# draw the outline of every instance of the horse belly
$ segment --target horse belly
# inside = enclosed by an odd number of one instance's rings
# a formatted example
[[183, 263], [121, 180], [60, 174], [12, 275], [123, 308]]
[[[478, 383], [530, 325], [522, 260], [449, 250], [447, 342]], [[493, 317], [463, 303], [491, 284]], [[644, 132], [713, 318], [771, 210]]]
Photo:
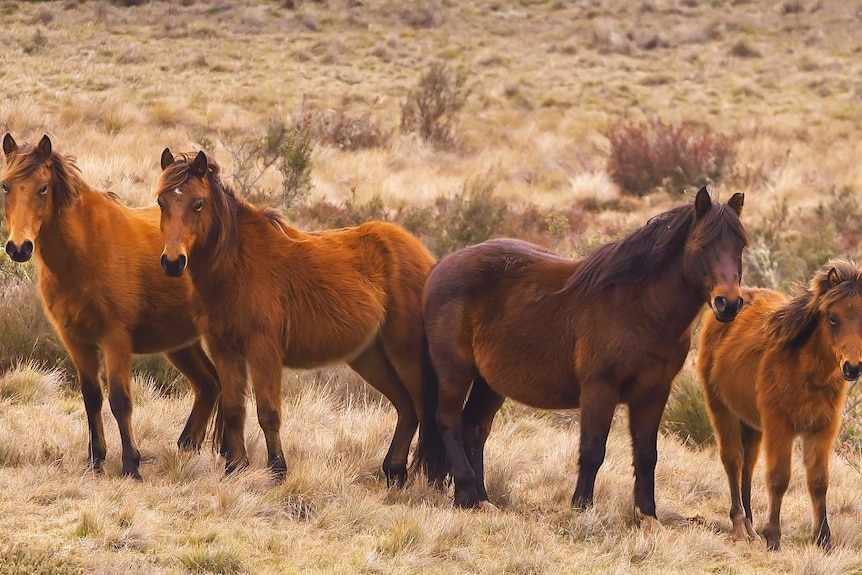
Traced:
[[287, 341], [283, 354], [283, 366], [304, 369], [312, 369], [340, 363], [348, 363], [357, 357], [372, 345], [378, 335], [379, 329], [378, 324], [364, 329], [353, 330], [342, 332], [330, 332], [308, 333], [304, 335], [291, 338]]
[[530, 406], [546, 409], [570, 409], [579, 407], [580, 388], [574, 378], [533, 362], [520, 362], [515, 358], [506, 358], [500, 357], [487, 362], [477, 363], [480, 373], [491, 388], [501, 395]]

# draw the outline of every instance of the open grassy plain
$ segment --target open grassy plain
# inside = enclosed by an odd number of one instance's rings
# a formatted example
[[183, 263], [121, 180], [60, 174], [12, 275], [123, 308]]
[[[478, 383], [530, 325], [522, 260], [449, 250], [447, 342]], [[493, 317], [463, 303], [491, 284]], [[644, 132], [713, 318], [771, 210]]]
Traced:
[[[719, 198], [745, 191], [744, 220], [755, 240], [746, 258], [746, 282], [789, 290], [831, 256], [858, 257], [862, 223], [862, 1], [583, 0], [457, 1], [337, 0], [233, 3], [185, 0], [181, 2], [3, 2], [0, 129], [32, 143], [48, 132], [57, 150], [76, 156], [86, 181], [116, 193], [129, 205], [151, 205], [161, 151], [207, 149], [230, 174], [241, 175], [237, 160], [275, 123], [294, 124], [299, 117], [356, 119], [349, 131], [372, 142], [363, 148], [316, 138], [311, 157], [311, 193], [288, 207], [288, 215], [305, 228], [376, 216], [402, 221], [406, 213], [445, 224], [417, 228], [438, 253], [498, 233], [518, 233], [573, 258], [644, 223], [648, 218], [691, 197], [668, 185], [640, 196], [625, 194], [610, 176], [608, 125], [656, 119], [731, 138], [735, 162], [712, 189]], [[809, 543], [811, 520], [799, 455], [783, 510], [784, 549], [768, 554], [763, 543], [731, 544], [724, 472], [704, 426], [691, 359], [676, 385], [666, 433], [660, 441], [656, 499], [664, 529], [646, 534], [633, 523], [631, 458], [624, 409], [618, 413], [598, 483], [596, 509], [580, 514], [568, 508], [577, 470], [578, 414], [535, 411], [507, 402], [495, 423], [486, 455], [489, 493], [499, 512], [456, 510], [447, 496], [414, 481], [403, 491], [387, 490], [378, 469], [395, 422], [394, 410], [345, 368], [285, 373], [283, 438], [290, 471], [283, 485], [264, 474], [264, 443], [253, 414], [247, 427], [252, 470], [222, 481], [222, 463], [214, 454], [178, 455], [174, 442], [192, 402], [184, 384], [156, 358], [139, 360], [134, 423], [143, 455], [143, 483], [120, 479], [119, 438], [109, 408], [104, 407], [110, 452], [103, 478], [86, 471], [85, 410], [65, 356], [40, 312], [31, 265], [16, 267], [4, 256], [0, 269], [0, 527], [0, 573], [512, 573], [862, 573], [862, 427], [855, 403], [850, 406], [833, 462], [828, 507], [837, 548], [827, 555]], [[435, 61], [464, 72], [469, 95], [456, 116], [450, 141], [435, 145], [401, 127], [402, 105]], [[261, 173], [254, 190], [276, 200], [282, 176], [274, 166]], [[766, 497], [761, 464], [754, 482], [755, 525], [766, 519]], [[472, 216], [464, 233], [453, 240], [452, 205]]]

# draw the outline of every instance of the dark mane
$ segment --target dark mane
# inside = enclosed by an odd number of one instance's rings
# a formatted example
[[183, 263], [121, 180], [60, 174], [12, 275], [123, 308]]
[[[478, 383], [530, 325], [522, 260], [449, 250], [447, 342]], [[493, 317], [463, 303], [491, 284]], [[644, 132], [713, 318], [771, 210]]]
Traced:
[[[838, 260], [834, 260], [819, 269], [803, 292], [790, 299], [786, 304], [774, 312], [769, 318], [766, 325], [770, 338], [780, 345], [794, 349], [804, 344], [816, 330], [822, 308], [828, 307], [845, 298], [862, 294], [862, 271], [854, 263]], [[829, 274], [834, 268], [841, 282], [830, 287]]]
[[46, 162], [50, 162], [53, 180], [52, 185], [52, 191], [56, 207], [64, 207], [70, 205], [79, 195], [79, 188], [86, 186], [73, 157], [65, 156], [55, 152], [51, 153], [47, 159], [38, 148], [28, 143], [22, 143], [16, 149], [14, 153], [8, 156], [4, 171], [5, 177], [11, 179], [27, 177]]
[[[664, 267], [667, 261], [681, 250], [685, 244], [690, 230], [696, 219], [695, 208], [692, 204], [678, 207], [652, 218], [642, 227], [632, 232], [621, 240], [603, 245], [582, 259], [575, 271], [563, 287], [563, 291], [574, 289], [587, 294], [621, 283], [633, 283], [646, 281]], [[747, 245], [748, 241], [747, 235], [736, 213], [728, 205], [714, 202], [710, 210], [703, 216], [702, 233], [698, 234], [697, 245], [691, 246], [697, 249], [727, 235], [734, 235]]]

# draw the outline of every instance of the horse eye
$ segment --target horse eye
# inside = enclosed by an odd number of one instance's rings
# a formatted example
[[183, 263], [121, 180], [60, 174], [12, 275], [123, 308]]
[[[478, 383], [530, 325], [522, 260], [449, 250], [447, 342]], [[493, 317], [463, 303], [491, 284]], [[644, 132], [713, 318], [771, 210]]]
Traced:
[[833, 314], [829, 313], [831, 314], [828, 314], [828, 320], [830, 324], [834, 326], [838, 325], [839, 321], [837, 317]]
[[5, 183], [0, 184], [1, 187], [2, 185], [2, 190], [4, 194], [8, 194], [10, 191], [10, 189], [8, 185], [4, 182]]
[[193, 210], [196, 212], [200, 212], [203, 208], [204, 202], [203, 200], [198, 200], [193, 206]]
[[41, 196], [46, 194], [49, 186], [47, 185], [49, 184], [46, 184], [44, 185], [38, 189], [37, 193]]

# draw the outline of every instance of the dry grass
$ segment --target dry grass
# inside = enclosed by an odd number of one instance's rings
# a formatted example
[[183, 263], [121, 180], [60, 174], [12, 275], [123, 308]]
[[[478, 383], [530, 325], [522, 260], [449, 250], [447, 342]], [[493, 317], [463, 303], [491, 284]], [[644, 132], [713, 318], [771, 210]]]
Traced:
[[[494, 174], [493, 201], [542, 207], [546, 243], [566, 255], [582, 254], [678, 202], [678, 191], [626, 198], [607, 175], [608, 123], [656, 118], [729, 135], [736, 146], [736, 169], [714, 193], [747, 192], [744, 219], [757, 236], [746, 276], [785, 286], [821, 256], [858, 256], [859, 217], [837, 225], [842, 205], [829, 204], [835, 190], [862, 191], [861, 42], [856, 31], [861, 2], [807, 2], [674, 0], [562, 2], [537, 0], [404, 3], [397, 0], [239, 3], [203, 0], [195, 2], [93, 2], [5, 3], [0, 6], [6, 50], [0, 127], [29, 142], [49, 132], [59, 150], [77, 156], [85, 178], [136, 205], [151, 205], [161, 149], [187, 150], [205, 145], [231, 174], [231, 156], [218, 135], [253, 138], [274, 119], [287, 121], [305, 104], [356, 119], [373, 109], [373, 123], [347, 126], [387, 135], [368, 147], [318, 145], [313, 153], [312, 200], [367, 202], [432, 209], [484, 174]], [[598, 484], [596, 510], [577, 514], [568, 508], [577, 468], [577, 417], [538, 412], [506, 403], [488, 447], [488, 488], [500, 514], [454, 510], [447, 496], [416, 482], [403, 491], [386, 491], [378, 468], [394, 424], [394, 412], [344, 370], [286, 374], [284, 441], [291, 471], [278, 486], [261, 471], [265, 448], [253, 417], [248, 429], [253, 471], [222, 481], [220, 461], [212, 454], [178, 455], [174, 443], [192, 401], [175, 389], [171, 374], [136, 379], [135, 423], [144, 456], [142, 484], [120, 479], [119, 438], [106, 406], [109, 458], [104, 478], [87, 473], [85, 419], [81, 400], [68, 381], [27, 361], [55, 365], [59, 346], [40, 312], [30, 269], [11, 268], [5, 258], [0, 270], [0, 369], [17, 367], [0, 378], [0, 573], [514, 573], [849, 573], [862, 571], [858, 449], [834, 458], [829, 507], [838, 548], [827, 556], [809, 545], [808, 497], [798, 467], [784, 506], [785, 549], [779, 554], [729, 542], [725, 479], [713, 447], [696, 452], [672, 437], [663, 437], [657, 479], [662, 532], [646, 535], [632, 525], [630, 453], [623, 416], [616, 422]], [[439, 61], [467, 72], [471, 92], [453, 125], [458, 148], [442, 150], [398, 130], [401, 108], [422, 70]], [[766, 499], [760, 467], [755, 484], [755, 514], [764, 519]], [[263, 189], [278, 189], [281, 177], [273, 167], [258, 183]], [[788, 209], [775, 230], [776, 206]]]
[[[624, 409], [617, 416], [609, 442], [608, 457], [597, 482], [597, 507], [583, 514], [568, 508], [577, 468], [577, 418], [533, 411], [507, 403], [488, 443], [488, 488], [499, 513], [453, 509], [448, 495], [413, 480], [404, 491], [387, 490], [378, 469], [395, 419], [393, 410], [338, 370], [286, 379], [284, 441], [290, 467], [285, 481], [278, 485], [265, 473], [263, 440], [253, 416], [247, 427], [252, 469], [226, 480], [221, 477], [222, 463], [212, 453], [179, 454], [173, 442], [191, 402], [189, 396], [169, 398], [137, 379], [135, 420], [143, 456], [144, 483], [119, 478], [119, 442], [109, 410], [105, 409], [110, 451], [104, 477], [86, 471], [85, 414], [78, 394], [57, 382], [56, 374], [25, 366], [7, 374], [3, 382], [42, 379], [26, 386], [40, 393], [0, 397], [0, 538], [4, 543], [0, 573], [120, 573], [476, 573], [643, 572], [647, 573], [746, 572], [847, 573], [862, 569], [862, 539], [856, 534], [861, 515], [857, 469], [834, 457], [829, 506], [838, 548], [827, 556], [809, 544], [810, 517], [804, 479], [796, 473], [784, 505], [785, 547], [779, 554], [767, 553], [762, 544], [731, 544], [724, 476], [714, 448], [695, 452], [671, 437], [662, 437], [657, 471], [659, 514], [665, 527], [657, 533], [644, 533], [633, 524], [630, 457]], [[757, 470], [754, 499], [756, 517], [764, 519], [766, 499], [761, 467]]]

